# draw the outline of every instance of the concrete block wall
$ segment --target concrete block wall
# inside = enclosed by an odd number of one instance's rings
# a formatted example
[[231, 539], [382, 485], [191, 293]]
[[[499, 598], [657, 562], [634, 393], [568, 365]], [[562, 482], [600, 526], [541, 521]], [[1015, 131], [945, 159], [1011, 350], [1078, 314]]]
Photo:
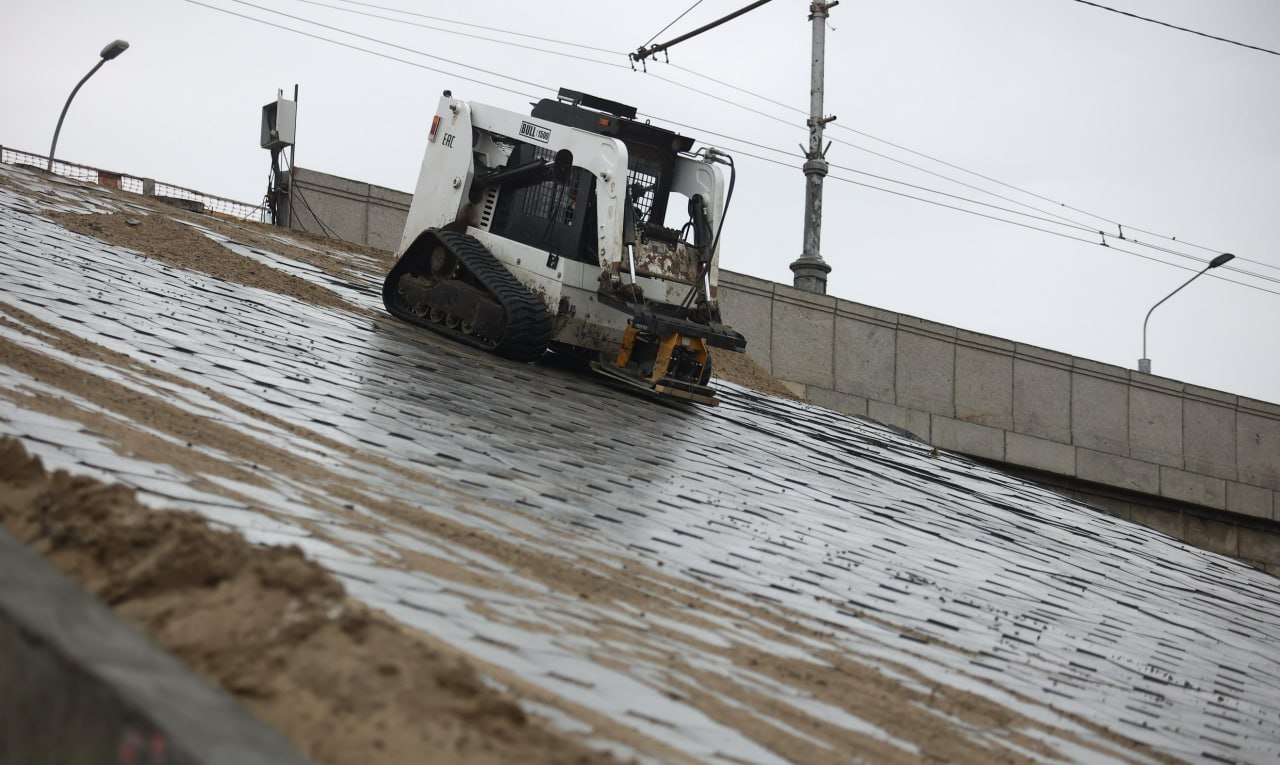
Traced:
[[1219, 514], [1269, 522], [1280, 521], [1280, 406], [1184, 383], [830, 297], [814, 295], [780, 284], [721, 270], [720, 297], [725, 320], [748, 337], [748, 356], [814, 403], [899, 427], [936, 446], [989, 461], [1072, 479], [1080, 486], [1094, 485]]
[[237, 701], [214, 688], [157, 646], [0, 527], [0, 688], [0, 763], [122, 763], [182, 765], [305, 765], [309, 762], [278, 734], [248, 712]]
[[398, 248], [412, 198], [411, 194], [301, 168], [295, 168], [292, 173], [292, 229], [335, 238], [393, 252]]

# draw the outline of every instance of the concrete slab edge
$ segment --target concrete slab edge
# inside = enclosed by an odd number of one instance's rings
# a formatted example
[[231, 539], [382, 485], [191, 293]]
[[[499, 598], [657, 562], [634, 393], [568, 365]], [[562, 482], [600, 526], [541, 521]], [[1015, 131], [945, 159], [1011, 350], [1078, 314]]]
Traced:
[[165, 763], [169, 765], [305, 765], [309, 762], [282, 737], [229, 696], [210, 685], [0, 527], [0, 690], [0, 762], [100, 763], [111, 762]]

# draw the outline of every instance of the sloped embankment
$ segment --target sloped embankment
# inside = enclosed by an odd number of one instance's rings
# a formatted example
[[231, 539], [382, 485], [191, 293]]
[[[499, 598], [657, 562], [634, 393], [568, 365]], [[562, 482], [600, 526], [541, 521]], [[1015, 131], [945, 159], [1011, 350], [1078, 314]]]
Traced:
[[210, 681], [234, 695], [316, 761], [334, 765], [419, 762], [448, 763], [607, 763], [613, 758], [593, 752], [528, 718], [517, 704], [485, 683], [458, 651], [434, 644], [349, 598], [336, 578], [292, 548], [252, 546], [237, 534], [216, 530], [195, 513], [153, 511], [138, 504], [131, 489], [57, 471], [51, 474], [13, 438], [0, 439], [0, 523]]

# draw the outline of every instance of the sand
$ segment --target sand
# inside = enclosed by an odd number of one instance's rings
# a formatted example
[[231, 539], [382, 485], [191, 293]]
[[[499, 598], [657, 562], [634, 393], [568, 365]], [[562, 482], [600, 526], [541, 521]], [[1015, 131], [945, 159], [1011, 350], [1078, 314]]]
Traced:
[[[520, 707], [523, 702], [556, 707], [590, 728], [594, 738], [622, 744], [664, 762], [686, 762], [688, 756], [595, 710], [581, 708], [350, 599], [339, 582], [294, 548], [256, 547], [187, 513], [146, 509], [124, 488], [45, 469], [16, 440], [0, 441], [0, 522], [196, 670], [234, 695], [319, 763], [600, 763], [614, 761]], [[1070, 733], [923, 675], [911, 666], [815, 650], [816, 664], [745, 646], [696, 645], [702, 654], [803, 692], [879, 727], [914, 750], [849, 730], [715, 671], [685, 663], [679, 648], [691, 639], [681, 625], [710, 634], [727, 621], [749, 617], [764, 642], [820, 644], [822, 635], [805, 631], [772, 609], [733, 602], [711, 588], [669, 578], [658, 568], [619, 577], [618, 562], [543, 555], [511, 533], [493, 533], [393, 501], [373, 502], [360, 499], [377, 516], [494, 561], [494, 569], [465, 567], [427, 556], [406, 555], [399, 565], [446, 580], [516, 595], [552, 592], [589, 602], [624, 605], [654, 621], [641, 637], [619, 624], [596, 624], [593, 637], [618, 646], [671, 646], [656, 660], [671, 676], [683, 678], [678, 692], [691, 706], [793, 762], [825, 763], [836, 753], [878, 763], [1018, 763], [1046, 753], [1040, 733], [1068, 738], [1087, 749], [1102, 742], [1160, 762], [1168, 759], [1079, 719], [1073, 724], [1089, 734]], [[174, 467], [188, 476], [216, 475], [253, 486], [259, 470], [320, 486], [325, 481], [314, 461], [168, 403], [163, 386], [183, 385], [274, 428], [297, 429], [188, 380], [166, 377], [145, 364], [53, 327], [12, 306], [0, 308], [0, 320], [14, 333], [32, 333], [67, 357], [94, 359], [157, 385], [152, 397], [1, 337], [0, 354], [7, 364], [71, 398], [26, 391], [7, 392], [17, 406], [79, 424], [136, 458]], [[268, 228], [157, 207], [150, 214], [52, 215], [63, 225], [166, 263], [330, 307], [362, 312], [337, 293], [228, 250], [179, 221], [190, 220], [240, 241], [282, 252], [337, 279], [365, 278], [324, 242], [298, 237], [306, 246], [285, 248]], [[795, 395], [744, 356], [716, 354], [717, 376], [770, 394]], [[376, 535], [371, 518], [344, 512], [349, 499], [334, 487], [316, 508]], [[341, 458], [375, 464], [377, 459], [309, 432], [305, 438]], [[972, 737], [972, 730], [1008, 730], [1012, 746]], [[423, 339], [443, 352], [485, 360], [449, 343]], [[737, 699], [770, 714], [773, 725], [725, 699]], [[375, 267], [390, 264], [389, 254], [361, 250]], [[174, 449], [174, 441], [210, 446], [205, 450]], [[450, 491], [423, 483], [422, 491]]]
[[579, 764], [615, 762], [609, 755], [595, 753], [526, 716], [514, 700], [490, 688], [458, 651], [436, 645], [345, 596], [343, 585], [295, 548], [251, 546], [238, 535], [213, 529], [193, 513], [153, 511], [139, 504], [131, 490], [62, 472], [49, 473], [13, 438], [0, 439], [0, 519], [7, 529], [206, 678], [227, 690], [318, 762], [337, 765], [409, 762]]

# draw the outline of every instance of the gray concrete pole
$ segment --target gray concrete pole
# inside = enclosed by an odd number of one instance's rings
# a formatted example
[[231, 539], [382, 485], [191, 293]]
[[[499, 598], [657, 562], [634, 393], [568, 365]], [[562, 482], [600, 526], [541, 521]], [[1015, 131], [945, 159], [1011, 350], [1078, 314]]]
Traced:
[[811, 110], [808, 122], [810, 139], [803, 170], [806, 184], [805, 212], [802, 255], [789, 266], [794, 273], [793, 284], [796, 288], [819, 294], [826, 294], [827, 275], [832, 269], [820, 255], [823, 188], [823, 181], [828, 172], [823, 145], [823, 129], [825, 124], [835, 120], [835, 116], [825, 117], [823, 111], [825, 47], [825, 28], [830, 9], [838, 5], [839, 0], [828, 2], [816, 0], [810, 4], [810, 18], [812, 27]]

